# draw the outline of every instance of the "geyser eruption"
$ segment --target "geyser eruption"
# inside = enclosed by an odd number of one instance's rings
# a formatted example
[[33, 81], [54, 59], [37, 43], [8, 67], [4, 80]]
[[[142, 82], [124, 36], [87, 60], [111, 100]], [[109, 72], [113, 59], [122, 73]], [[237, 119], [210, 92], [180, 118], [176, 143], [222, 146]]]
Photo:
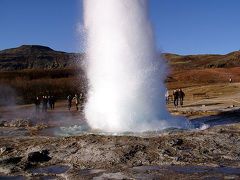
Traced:
[[164, 83], [165, 75], [165, 64], [163, 60], [159, 58], [155, 45], [155, 41], [151, 23], [148, 18], [148, 7], [147, 0], [84, 0], [84, 22], [87, 33], [87, 41], [86, 45], [87, 55], [87, 73], [89, 80], [89, 84], [88, 101], [85, 108], [85, 115], [88, 122], [92, 128], [110, 132], [135, 131], [157, 130], [169, 127], [177, 127], [178, 123], [170, 116], [169, 112], [165, 109], [164, 96], [165, 87]]

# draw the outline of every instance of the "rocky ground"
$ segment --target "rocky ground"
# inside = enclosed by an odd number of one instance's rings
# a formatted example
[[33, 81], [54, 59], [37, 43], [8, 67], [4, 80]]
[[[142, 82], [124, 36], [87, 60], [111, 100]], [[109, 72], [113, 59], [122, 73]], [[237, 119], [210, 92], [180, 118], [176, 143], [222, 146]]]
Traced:
[[[223, 99], [221, 95], [215, 96], [207, 92], [207, 97], [194, 97], [196, 89], [194, 88], [184, 89], [187, 95], [184, 107], [174, 108], [171, 102], [167, 107], [173, 115], [183, 115], [189, 118], [196, 125], [196, 129], [187, 131], [176, 132], [174, 131], [146, 136], [120, 136], [98, 135], [91, 133], [76, 136], [66, 137], [58, 137], [53, 134], [42, 133], [50, 127], [63, 126], [71, 125], [77, 122], [82, 122], [83, 120], [80, 113], [73, 110], [69, 113], [66, 109], [65, 104], [61, 102], [57, 104], [56, 110], [36, 116], [33, 105], [14, 108], [14, 111], [5, 108], [1, 108], [0, 126], [0, 179], [240, 179], [240, 123], [238, 102], [239, 94], [225, 94]], [[206, 87], [203, 89], [208, 89], [211, 87]], [[238, 87], [239, 83], [234, 85]]]
[[0, 170], [2, 177], [9, 175], [17, 177], [36, 178], [47, 176], [58, 179], [89, 179], [93, 178], [100, 179], [108, 178], [119, 179], [144, 179], [142, 178], [153, 179], [163, 178], [198, 179], [214, 178], [223, 179], [225, 178], [236, 179], [240, 178], [240, 123], [222, 126], [218, 126], [202, 131], [192, 131], [175, 134], [165, 134], [149, 137], [117, 136], [103, 136], [91, 134], [87, 135], [68, 137], [25, 136], [6, 137], [1, 137], [0, 145], [1, 149]]

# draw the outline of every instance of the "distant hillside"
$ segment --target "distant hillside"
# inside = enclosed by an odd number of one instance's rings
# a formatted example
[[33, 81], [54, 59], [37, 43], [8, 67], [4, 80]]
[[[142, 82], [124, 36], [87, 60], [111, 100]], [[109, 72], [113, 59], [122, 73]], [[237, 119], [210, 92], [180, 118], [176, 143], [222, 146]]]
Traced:
[[212, 54], [198, 55], [188, 55], [184, 56], [173, 54], [168, 53], [164, 54], [165, 58], [169, 64], [177, 70], [184, 69], [186, 69], [213, 68], [240, 67], [240, 51], [236, 51], [225, 55], [216, 55]]
[[[37, 69], [54, 69], [59, 68], [74, 67], [76, 61], [82, 61], [84, 57], [84, 54], [67, 53], [65, 52], [55, 51], [48, 47], [36, 45], [24, 45], [17, 48], [7, 49], [0, 52], [0, 71], [11, 70]], [[236, 67], [240, 67], [240, 51], [236, 51], [225, 55], [214, 55], [210, 54], [202, 55], [189, 55], [185, 56], [167, 53], [163, 54], [166, 60], [175, 70], [192, 69], [215, 68]]]
[[17, 48], [8, 49], [1, 51], [0, 52], [0, 70], [13, 70], [34, 69], [52, 69], [69, 67], [73, 66], [75, 61], [81, 61], [83, 58], [83, 54], [65, 53], [66, 52], [55, 51], [48, 47], [36, 45], [24, 45]]

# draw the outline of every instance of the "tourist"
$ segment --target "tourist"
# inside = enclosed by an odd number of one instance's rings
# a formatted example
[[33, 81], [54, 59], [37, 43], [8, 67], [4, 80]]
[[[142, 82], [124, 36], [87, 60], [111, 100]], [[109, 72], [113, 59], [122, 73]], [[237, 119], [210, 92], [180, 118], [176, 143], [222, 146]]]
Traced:
[[71, 95], [68, 95], [67, 99], [68, 103], [68, 110], [70, 111], [72, 103], [72, 99]]
[[54, 96], [52, 96], [50, 97], [51, 105], [51, 109], [54, 110], [55, 106], [55, 102], [56, 100]]
[[74, 95], [73, 100], [75, 100], [76, 109], [78, 112], [79, 107], [78, 109], [79, 102], [80, 104], [80, 99], [78, 95], [76, 93], [75, 96]]
[[80, 111], [83, 111], [84, 107], [84, 100], [85, 102], [84, 94], [82, 93], [80, 93], [80, 98], [79, 96], [80, 104]]
[[36, 111], [38, 114], [40, 107], [40, 101], [39, 97], [36, 97], [35, 102], [34, 102], [36, 107]]
[[230, 76], [229, 81], [229, 83], [232, 83], [232, 78]]
[[47, 96], [43, 96], [42, 101], [42, 112], [46, 112], [47, 110], [47, 105], [48, 101]]
[[49, 99], [49, 105], [51, 110], [53, 110], [54, 109], [55, 101], [54, 97], [52, 96], [50, 96]]
[[181, 107], [183, 107], [183, 100], [185, 95], [181, 88], [178, 90], [178, 94], [180, 102]]
[[51, 108], [51, 103], [50, 96], [47, 96], [47, 103], [50, 110]]
[[175, 90], [173, 92], [174, 102], [174, 106], [177, 107], [178, 105], [178, 95], [179, 97], [178, 92], [179, 91]]
[[169, 92], [167, 88], [166, 89], [165, 97], [166, 103], [167, 104], [169, 104]]

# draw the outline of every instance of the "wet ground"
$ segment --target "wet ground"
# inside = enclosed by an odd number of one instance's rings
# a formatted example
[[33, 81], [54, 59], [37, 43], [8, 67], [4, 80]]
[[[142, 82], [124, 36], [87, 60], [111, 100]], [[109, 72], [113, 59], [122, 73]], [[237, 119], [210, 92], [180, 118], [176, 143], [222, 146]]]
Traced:
[[[240, 179], [240, 118], [239, 107], [236, 105], [232, 106], [227, 103], [208, 103], [186, 100], [186, 105], [175, 109], [171, 103], [168, 108], [173, 115], [182, 115], [187, 117], [193, 128], [189, 129], [182, 129], [172, 128], [159, 131], [139, 133], [126, 132], [121, 134], [100, 132], [90, 130], [85, 121], [81, 112], [76, 112], [74, 108], [69, 112], [66, 107], [64, 102], [59, 102], [54, 111], [36, 114], [33, 105], [0, 108], [0, 179], [210, 179]], [[45, 157], [46, 161], [42, 161], [37, 158], [32, 161], [29, 157], [35, 152], [39, 155]]]
[[[76, 174], [74, 178], [85, 179], [145, 179], [204, 179], [208, 180], [212, 179], [216, 180], [221, 179], [239, 179], [240, 175], [240, 169], [234, 168], [228, 168], [222, 167], [224, 168], [198, 167], [193, 167], [191, 166], [187, 167], [183, 167], [173, 166], [175, 167], [161, 166], [158, 167], [154, 166], [143, 166], [139, 167], [135, 167], [126, 169], [122, 172], [118, 172], [110, 173], [105, 170], [99, 169], [94, 169], [76, 170]], [[66, 166], [52, 166], [50, 167], [40, 168], [32, 170], [32, 179], [36, 178], [45, 180], [50, 179], [64, 179], [71, 176], [64, 175], [70, 168]], [[21, 176], [21, 173], [16, 173], [17, 176], [0, 176], [0, 179], [13, 180], [21, 180], [30, 179], [27, 177]]]
[[186, 131], [179, 133], [165, 133], [156, 135], [142, 137], [136, 136], [115, 136], [88, 134], [76, 136], [64, 137], [41, 136], [37, 135], [33, 136], [4, 136], [0, 137], [0, 179], [93, 179], [240, 179], [240, 123], [227, 125], [211, 127], [205, 130]]

